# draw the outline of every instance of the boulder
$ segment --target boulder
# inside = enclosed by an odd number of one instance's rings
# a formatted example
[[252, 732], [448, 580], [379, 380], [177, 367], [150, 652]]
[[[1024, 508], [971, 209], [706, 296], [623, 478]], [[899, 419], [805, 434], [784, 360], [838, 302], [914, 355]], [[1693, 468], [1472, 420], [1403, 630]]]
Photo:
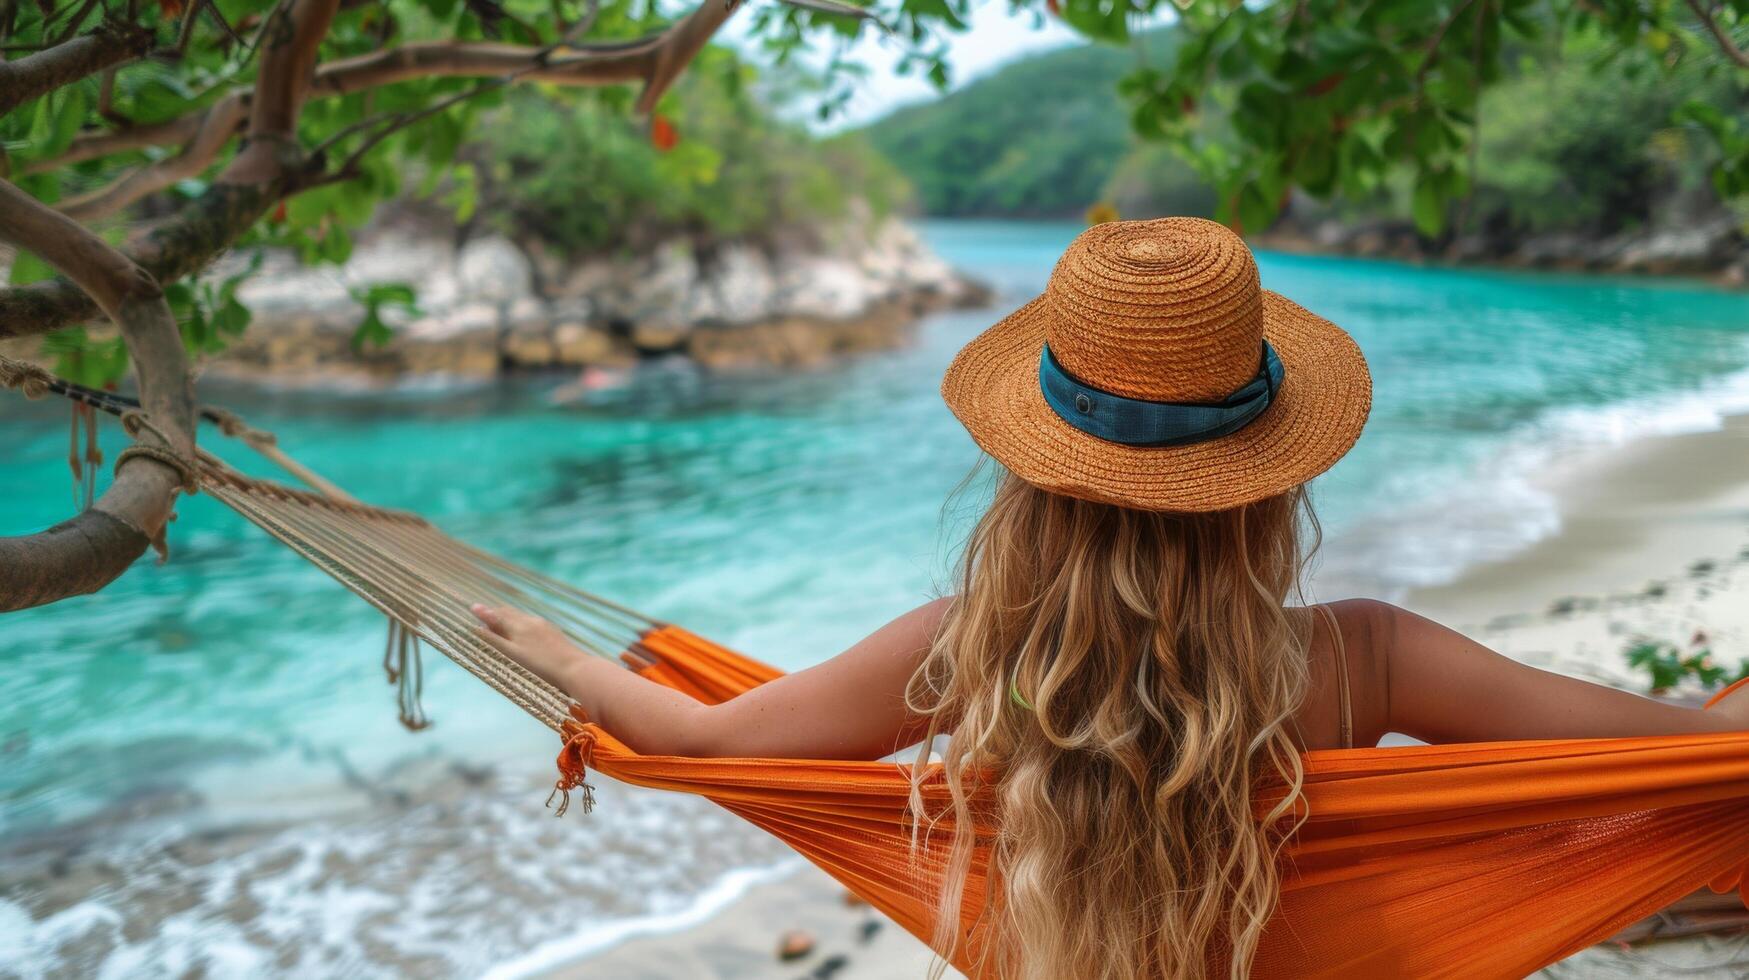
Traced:
[[579, 322], [564, 322], [555, 327], [552, 336], [555, 363], [563, 366], [576, 367], [595, 365], [617, 365], [631, 362], [635, 356], [629, 345], [611, 336], [607, 331]]
[[524, 368], [540, 368], [556, 365], [559, 361], [555, 339], [542, 325], [537, 327], [518, 328], [513, 326], [505, 331], [500, 342], [500, 349], [506, 363], [512, 366]]
[[859, 315], [885, 292], [870, 281], [852, 261], [840, 258], [815, 256], [792, 256], [779, 268], [779, 313], [790, 316], [839, 320]]
[[660, 246], [649, 258], [627, 286], [621, 312], [627, 319], [635, 321], [656, 318], [676, 318], [681, 314], [699, 279], [699, 268], [690, 244], [676, 239]]
[[529, 261], [515, 244], [500, 236], [488, 236], [469, 241], [461, 250], [456, 260], [456, 275], [460, 298], [464, 301], [490, 301], [507, 302], [533, 295], [533, 273]]
[[693, 323], [745, 324], [771, 318], [778, 286], [769, 261], [761, 250], [743, 243], [726, 246], [719, 250], [690, 297], [686, 318]]

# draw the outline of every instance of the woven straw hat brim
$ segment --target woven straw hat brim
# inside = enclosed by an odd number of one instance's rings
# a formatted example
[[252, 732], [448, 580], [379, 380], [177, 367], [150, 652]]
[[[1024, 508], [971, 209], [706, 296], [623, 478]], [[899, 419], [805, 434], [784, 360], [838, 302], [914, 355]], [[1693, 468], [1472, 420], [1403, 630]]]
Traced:
[[943, 380], [942, 393], [949, 406], [982, 449], [1023, 480], [1048, 491], [1093, 501], [1155, 511], [1206, 512], [1238, 507], [1288, 491], [1327, 470], [1351, 448], [1364, 426], [1371, 404], [1371, 377], [1357, 343], [1341, 328], [1277, 294], [1263, 290], [1263, 333], [1284, 365], [1284, 380], [1269, 408], [1238, 432], [1211, 441], [1171, 447], [1136, 447], [1108, 441], [1081, 431], [1062, 420], [1045, 402], [1037, 375], [1051, 310], [1044, 297], [1035, 299], [978, 336], [958, 354]]

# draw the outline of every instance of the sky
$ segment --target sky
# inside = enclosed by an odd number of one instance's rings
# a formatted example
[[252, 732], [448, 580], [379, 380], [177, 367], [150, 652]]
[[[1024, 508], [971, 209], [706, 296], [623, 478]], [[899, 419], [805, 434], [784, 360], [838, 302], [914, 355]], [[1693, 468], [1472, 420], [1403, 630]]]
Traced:
[[[968, 32], [947, 35], [952, 86], [956, 88], [1024, 54], [1085, 41], [1058, 20], [1046, 17], [1038, 26], [1031, 11], [1012, 12], [1008, 0], [984, 0], [974, 6]], [[938, 92], [920, 73], [900, 77], [894, 70], [898, 57], [898, 45], [886, 40], [878, 29], [865, 28], [862, 37], [852, 49], [854, 57], [869, 68], [869, 75], [859, 83], [842, 119], [833, 122], [833, 128], [849, 127], [868, 122], [904, 104], [932, 99]]]
[[[1052, 17], [1037, 25], [1031, 12], [1011, 12], [1009, 0], [975, 0], [967, 32], [947, 34], [952, 87], [958, 87], [1023, 54], [1082, 42], [1081, 38]], [[852, 128], [880, 117], [898, 106], [935, 97], [938, 91], [918, 73], [903, 77], [894, 71], [901, 49], [872, 24], [866, 25], [850, 52], [851, 59], [869, 68], [868, 76], [855, 83], [855, 92], [844, 112], [822, 127], [828, 130]], [[732, 20], [725, 33], [730, 44], [744, 43], [750, 18]], [[825, 59], [823, 50], [815, 50], [813, 60], [823, 66]], [[823, 49], [828, 40], [821, 34], [818, 49]]]

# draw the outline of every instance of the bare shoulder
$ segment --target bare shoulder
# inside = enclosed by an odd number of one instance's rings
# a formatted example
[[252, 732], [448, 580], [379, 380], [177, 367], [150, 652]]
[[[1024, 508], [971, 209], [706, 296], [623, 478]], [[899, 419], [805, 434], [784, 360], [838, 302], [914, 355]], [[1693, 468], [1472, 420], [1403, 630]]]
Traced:
[[1324, 604], [1333, 615], [1339, 634], [1338, 651], [1350, 675], [1353, 694], [1356, 745], [1372, 745], [1392, 728], [1392, 652], [1409, 643], [1422, 642], [1411, 635], [1436, 624], [1389, 602], [1373, 598], [1349, 598]]
[[926, 632], [932, 638], [957, 597], [949, 595], [936, 598], [917, 607], [900, 617], [900, 621]]
[[1334, 601], [1324, 604], [1334, 613], [1346, 636], [1351, 631], [1360, 634], [1383, 632], [1394, 628], [1401, 617], [1414, 616], [1410, 612], [1383, 600], [1364, 597], [1357, 597]]

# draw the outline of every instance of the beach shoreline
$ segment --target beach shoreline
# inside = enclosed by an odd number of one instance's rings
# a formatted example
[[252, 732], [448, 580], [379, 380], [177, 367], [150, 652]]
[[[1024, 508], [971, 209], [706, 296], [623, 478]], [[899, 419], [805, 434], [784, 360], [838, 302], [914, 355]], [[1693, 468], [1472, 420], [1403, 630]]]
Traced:
[[1583, 449], [1552, 461], [1532, 482], [1556, 499], [1560, 528], [1508, 557], [1471, 566], [1450, 583], [1412, 590], [1403, 605], [1465, 630], [1513, 625], [1525, 613], [1547, 612], [1560, 601], [1604, 594], [1618, 601], [1644, 595], [1653, 584], [1693, 573], [1693, 566], [1703, 562], [1721, 564], [1743, 558], [1739, 551], [1749, 540], [1749, 414], [1726, 417], [1717, 429], [1650, 436], [1608, 447]]
[[[1703, 631], [1726, 665], [1749, 655], [1749, 479], [1749, 416], [1732, 416], [1715, 429], [1637, 438], [1615, 446], [1585, 448], [1552, 460], [1532, 481], [1557, 499], [1561, 526], [1513, 556], [1472, 566], [1448, 584], [1412, 589], [1400, 604], [1450, 625], [1523, 662], [1646, 694], [1646, 680], [1628, 667], [1623, 652], [1638, 637], [1682, 644]], [[924, 976], [931, 957], [926, 946], [887, 921], [863, 939], [874, 912], [844, 903], [844, 889], [815, 868], [807, 868], [757, 884], [709, 918], [674, 932], [642, 935], [589, 956], [517, 975], [553, 978], [613, 977], [833, 977], [851, 980]], [[1678, 968], [1693, 976], [1729, 976], [1739, 969], [1740, 944], [1717, 937], [1696, 937], [1625, 949], [1599, 946], [1548, 969], [1546, 976], [1647, 976]], [[817, 951], [792, 963], [781, 963], [774, 952], [784, 931], [800, 928], [817, 938]]]

